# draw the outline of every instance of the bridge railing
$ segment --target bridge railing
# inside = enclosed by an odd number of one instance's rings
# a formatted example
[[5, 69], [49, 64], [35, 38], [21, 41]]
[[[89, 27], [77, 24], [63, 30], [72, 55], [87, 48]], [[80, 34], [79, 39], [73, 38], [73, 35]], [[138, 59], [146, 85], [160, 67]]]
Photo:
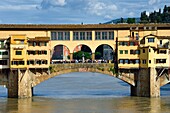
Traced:
[[89, 68], [102, 69], [100, 70], [104, 69], [103, 70], [107, 68], [107, 69], [115, 67], [114, 66], [114, 64], [110, 63], [65, 63], [63, 64], [51, 64], [50, 66], [52, 71], [55, 71], [59, 70], [57, 71], [62, 70], [72, 69], [83, 68]]

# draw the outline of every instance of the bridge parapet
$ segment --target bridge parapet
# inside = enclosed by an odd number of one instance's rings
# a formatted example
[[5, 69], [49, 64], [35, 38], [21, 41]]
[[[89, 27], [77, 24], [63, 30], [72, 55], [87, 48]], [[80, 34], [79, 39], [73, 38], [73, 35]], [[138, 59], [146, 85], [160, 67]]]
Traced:
[[[84, 68], [89, 69], [87, 68], [92, 68], [100, 70], [104, 70], [102, 71], [106, 70], [109, 70], [114, 67], [114, 64], [108, 63], [69, 63], [67, 64], [52, 64], [50, 67], [50, 71], [52, 72], [56, 72], [60, 70], [64, 70], [62, 71], [69, 69], [80, 69]], [[81, 72], [80, 70], [79, 72]]]

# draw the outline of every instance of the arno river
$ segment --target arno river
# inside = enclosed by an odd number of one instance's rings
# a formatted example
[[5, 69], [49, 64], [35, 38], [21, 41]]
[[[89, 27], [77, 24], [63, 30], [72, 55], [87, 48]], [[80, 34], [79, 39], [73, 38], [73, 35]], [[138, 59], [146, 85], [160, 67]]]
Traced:
[[127, 84], [115, 78], [110, 76], [97, 73], [71, 73], [69, 74], [65, 74], [55, 77], [44, 82], [40, 84], [34, 88], [34, 97], [29, 99], [7, 99], [7, 91], [5, 87], [0, 86], [0, 113], [170, 113], [170, 84], [165, 86], [161, 88], [161, 97], [159, 98], [130, 97], [130, 86]]

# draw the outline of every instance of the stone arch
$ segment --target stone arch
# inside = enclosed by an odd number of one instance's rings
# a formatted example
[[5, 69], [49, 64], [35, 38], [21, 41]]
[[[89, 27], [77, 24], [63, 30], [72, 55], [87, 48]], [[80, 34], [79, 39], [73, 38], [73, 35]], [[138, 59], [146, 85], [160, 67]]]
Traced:
[[69, 60], [69, 57], [68, 56], [70, 55], [70, 51], [68, 47], [62, 44], [59, 44], [55, 46], [54, 47], [51, 52], [51, 60], [61, 60], [65, 61]]
[[33, 87], [39, 84], [44, 81], [54, 77], [57, 76], [68, 73], [75, 72], [92, 72], [105, 74], [111, 76], [112, 76], [121, 80], [129, 84], [130, 85], [135, 86], [135, 79], [133, 79], [134, 77], [131, 78], [126, 74], [119, 76], [116, 74], [115, 74], [111, 71], [108, 70], [111, 68], [113, 68], [114, 64], [108, 63], [109, 64], [104, 64], [100, 63], [102, 64], [90, 63], [91, 64], [87, 63], [76, 63], [72, 64], [68, 63], [69, 64], [58, 64], [53, 65], [53, 72], [52, 72], [49, 74], [45, 74], [38, 76], [34, 76], [34, 81], [33, 79], [32, 83], [33, 81], [32, 86]]
[[114, 57], [115, 51], [112, 46], [111, 46], [107, 44], [102, 44], [98, 46], [97, 46], [95, 50], [95, 59], [108, 60], [114, 60]]

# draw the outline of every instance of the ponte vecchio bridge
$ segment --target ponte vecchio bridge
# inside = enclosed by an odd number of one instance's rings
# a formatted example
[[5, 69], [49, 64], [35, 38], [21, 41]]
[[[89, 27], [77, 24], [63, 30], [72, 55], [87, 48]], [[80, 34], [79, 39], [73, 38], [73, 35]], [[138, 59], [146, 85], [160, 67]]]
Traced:
[[[170, 24], [115, 24], [77, 25], [12, 25], [14, 24], [6, 25], [1, 24], [0, 27], [1, 55], [0, 64], [1, 69], [0, 80], [0, 84], [6, 86], [8, 90], [8, 97], [17, 98], [25, 98], [32, 97], [32, 91], [34, 86], [48, 79], [61, 74], [73, 72], [96, 72], [106, 74], [122, 80], [131, 86], [131, 95], [135, 96], [158, 97], [160, 96], [160, 87], [168, 83], [169, 83], [169, 50], [170, 28]], [[87, 63], [71, 63], [78, 59], [73, 54], [78, 51], [88, 52], [91, 56], [89, 60], [93, 61], [100, 60], [112, 61], [113, 62], [101, 63], [97, 62]], [[64, 64], [54, 64], [58, 60], [69, 62]], [[101, 53], [101, 57], [97, 57], [97, 52]]]

